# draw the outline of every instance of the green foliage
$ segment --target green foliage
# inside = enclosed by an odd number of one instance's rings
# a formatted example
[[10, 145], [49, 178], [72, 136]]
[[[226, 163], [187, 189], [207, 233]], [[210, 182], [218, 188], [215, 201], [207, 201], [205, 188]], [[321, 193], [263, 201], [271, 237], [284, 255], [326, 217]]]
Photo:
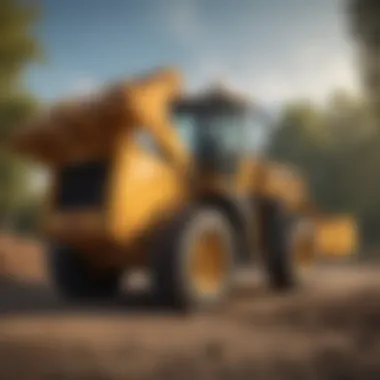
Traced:
[[38, 16], [38, 11], [35, 6], [26, 6], [15, 0], [0, 0], [0, 97], [8, 97], [9, 93], [14, 93], [20, 90], [21, 82], [23, 71], [31, 62], [41, 58], [41, 48], [32, 35], [31, 30]]
[[31, 209], [33, 201], [29, 193], [29, 186], [31, 167], [28, 163], [7, 150], [6, 141], [12, 131], [26, 119], [35, 108], [37, 104], [34, 98], [23, 87], [23, 73], [30, 63], [38, 61], [41, 57], [41, 49], [31, 32], [38, 16], [38, 10], [33, 6], [28, 6], [15, 0], [0, 0], [0, 228], [14, 226], [16, 216], [25, 209]]
[[[363, 216], [363, 221], [364, 229], [370, 238], [375, 237], [379, 241], [380, 221], [379, 215], [380, 203], [380, 172], [379, 168], [380, 158], [380, 60], [379, 62], [380, 50], [379, 28], [380, 22], [380, 2], [372, 0], [347, 0], [346, 9], [352, 37], [356, 44], [360, 64], [359, 68], [361, 72], [362, 84], [372, 108], [373, 113], [376, 119], [373, 123], [375, 132], [371, 138], [371, 142], [359, 149], [357, 153], [359, 163], [356, 164], [358, 174], [357, 179], [361, 185], [355, 186], [361, 188], [359, 193], [362, 198], [361, 203], [362, 208], [360, 210]], [[360, 166], [360, 162], [365, 162], [361, 165]]]
[[369, 225], [380, 226], [380, 132], [377, 128], [369, 107], [365, 101], [349, 95], [341, 91], [337, 91], [329, 100], [325, 107], [318, 107], [306, 102], [291, 104], [285, 107], [279, 119], [276, 131], [270, 144], [269, 151], [274, 158], [296, 165], [308, 179], [317, 201], [321, 208], [329, 212], [347, 212], [354, 213], [360, 220], [364, 228], [365, 237], [368, 242], [375, 239], [380, 239]]

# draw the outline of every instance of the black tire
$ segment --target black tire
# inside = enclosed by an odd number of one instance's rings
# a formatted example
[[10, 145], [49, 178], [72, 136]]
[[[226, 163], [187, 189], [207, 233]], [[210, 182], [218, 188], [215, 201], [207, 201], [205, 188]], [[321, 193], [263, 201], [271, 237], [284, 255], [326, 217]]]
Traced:
[[[161, 232], [159, 249], [155, 249], [153, 253], [152, 271], [156, 299], [160, 305], [183, 311], [194, 311], [214, 309], [221, 306], [228, 297], [231, 288], [235, 257], [235, 249], [233, 228], [223, 213], [214, 208], [200, 207], [190, 211], [186, 212], [171, 223], [165, 231]], [[216, 231], [226, 248], [223, 252], [227, 263], [225, 273], [219, 290], [211, 295], [205, 295], [196, 290], [189, 274], [189, 260], [191, 256], [191, 247], [199, 236], [209, 230]]]
[[98, 300], [110, 299], [117, 295], [119, 289], [120, 273], [112, 273], [102, 276], [95, 274], [94, 270], [83, 260], [79, 252], [71, 248], [63, 246], [58, 246], [52, 248], [49, 254], [50, 273], [53, 281], [61, 295], [69, 299], [75, 300], [84, 299], [93, 300], [100, 299]]
[[264, 200], [263, 203], [265, 219], [262, 221], [265, 223], [263, 231], [265, 235], [264, 238], [265, 243], [264, 262], [269, 279], [270, 286], [275, 289], [281, 290], [285, 290], [293, 288], [300, 283], [296, 268], [297, 264], [294, 259], [290, 239], [294, 225], [294, 221], [284, 209], [281, 203], [270, 200]]

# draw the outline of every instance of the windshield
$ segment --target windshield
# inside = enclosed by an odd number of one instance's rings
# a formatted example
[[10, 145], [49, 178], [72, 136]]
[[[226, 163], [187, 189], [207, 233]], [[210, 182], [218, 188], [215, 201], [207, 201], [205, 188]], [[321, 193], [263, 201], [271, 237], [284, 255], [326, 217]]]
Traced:
[[216, 146], [224, 154], [234, 154], [240, 151], [242, 144], [242, 117], [229, 114], [224, 115], [220, 114], [202, 116], [199, 120], [200, 127], [203, 133], [202, 137], [211, 139]]
[[179, 133], [181, 141], [182, 141], [193, 155], [196, 151], [197, 131], [198, 129], [196, 116], [194, 114], [181, 112], [176, 112], [173, 116], [173, 122], [176, 128]]
[[265, 154], [268, 146], [270, 129], [267, 124], [268, 124], [267, 120], [261, 115], [259, 113], [253, 112], [248, 115], [245, 119], [244, 124], [244, 132], [243, 149], [246, 155], [252, 155]]
[[218, 112], [191, 112], [187, 110], [186, 112], [176, 112], [174, 115], [174, 122], [179, 133], [181, 139], [198, 162], [199, 166], [203, 168], [231, 171], [236, 167], [238, 159], [241, 155], [243, 140], [243, 131], [244, 117], [240, 114], [230, 112], [226, 113]]
[[238, 152], [250, 155], [254, 155], [262, 153], [267, 149], [269, 134], [269, 130], [265, 117], [257, 112], [236, 113], [228, 112], [197, 113], [187, 111], [187, 112], [174, 112], [174, 122], [182, 140], [190, 151], [191, 153], [198, 154], [202, 149], [202, 145], [208, 145], [208, 149], [212, 144], [212, 149], [217, 149], [228, 155], [237, 153]]

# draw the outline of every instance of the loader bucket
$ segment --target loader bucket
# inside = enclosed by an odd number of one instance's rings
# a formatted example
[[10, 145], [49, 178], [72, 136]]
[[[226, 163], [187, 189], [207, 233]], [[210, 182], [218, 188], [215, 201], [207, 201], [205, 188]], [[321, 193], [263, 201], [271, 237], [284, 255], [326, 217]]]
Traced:
[[316, 229], [316, 236], [317, 252], [324, 258], [330, 259], [350, 257], [357, 253], [359, 244], [358, 227], [354, 218], [346, 216], [336, 216], [338, 217], [325, 218], [317, 222]]
[[[111, 155], [123, 130], [144, 126], [159, 135], [166, 126], [165, 122], [167, 118], [166, 111], [169, 100], [180, 92], [180, 78], [175, 70], [164, 69], [152, 72], [145, 76], [107, 86], [98, 94], [84, 98], [72, 99], [58, 103], [45, 112], [41, 112], [40, 115], [13, 136], [11, 143], [15, 150], [45, 163], [59, 165], [87, 160], [96, 156]], [[166, 138], [167, 144], [175, 145], [172, 141]]]

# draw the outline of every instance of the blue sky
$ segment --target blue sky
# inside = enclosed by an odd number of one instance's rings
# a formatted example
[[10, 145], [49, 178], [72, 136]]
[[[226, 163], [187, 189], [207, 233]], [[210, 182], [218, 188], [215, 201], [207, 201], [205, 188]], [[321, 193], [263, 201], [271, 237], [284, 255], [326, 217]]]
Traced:
[[182, 69], [189, 91], [224, 77], [227, 83], [266, 104], [273, 105], [297, 97], [306, 96], [316, 100], [323, 100], [330, 91], [340, 86], [355, 91], [357, 78], [344, 12], [344, 2], [337, 0], [42, 0], [43, 17], [35, 32], [45, 46], [48, 62], [42, 66], [30, 67], [27, 78], [29, 87], [44, 100], [51, 101], [63, 96], [82, 93], [95, 89], [107, 81], [131, 75], [158, 65], [174, 65]]

